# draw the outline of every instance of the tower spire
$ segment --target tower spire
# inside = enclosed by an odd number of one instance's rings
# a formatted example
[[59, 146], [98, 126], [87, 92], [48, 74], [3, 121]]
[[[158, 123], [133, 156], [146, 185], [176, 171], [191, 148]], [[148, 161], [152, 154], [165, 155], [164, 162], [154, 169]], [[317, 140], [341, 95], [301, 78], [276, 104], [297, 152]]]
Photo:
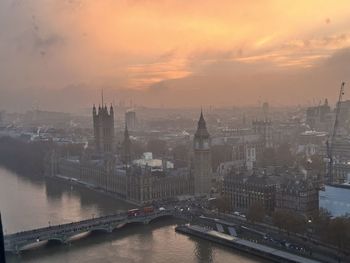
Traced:
[[199, 117], [198, 125], [198, 129], [206, 129], [206, 123], [204, 119], [203, 112], [202, 108], [201, 107], [200, 119]]
[[126, 121], [125, 123], [124, 139], [123, 144], [123, 155], [124, 153], [123, 159], [125, 160], [123, 160], [126, 167], [127, 168], [131, 160], [131, 142], [127, 125]]
[[128, 129], [127, 122], [125, 122], [124, 138], [129, 138], [129, 133]]
[[103, 90], [102, 88], [101, 93], [102, 107], [104, 106], [104, 97]]

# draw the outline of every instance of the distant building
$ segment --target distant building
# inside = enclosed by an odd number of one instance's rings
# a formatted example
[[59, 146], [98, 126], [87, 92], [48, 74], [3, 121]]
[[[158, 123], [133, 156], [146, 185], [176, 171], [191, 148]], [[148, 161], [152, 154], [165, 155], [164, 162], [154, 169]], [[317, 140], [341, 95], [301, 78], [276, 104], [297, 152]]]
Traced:
[[288, 211], [288, 212], [301, 214], [304, 215], [310, 215], [318, 211], [319, 207], [319, 191], [316, 183], [311, 180], [294, 178], [288, 178], [285, 182], [280, 185], [279, 186], [276, 191], [276, 210]]
[[194, 195], [209, 195], [211, 190], [212, 173], [211, 158], [211, 140], [210, 135], [207, 129], [205, 120], [204, 119], [202, 111], [198, 123], [197, 131], [194, 136], [193, 145], [194, 152], [193, 159], [193, 169], [194, 191]]
[[[346, 182], [350, 182], [350, 142], [347, 138], [337, 137], [333, 143], [333, 167], [332, 171], [333, 175], [333, 183], [337, 184], [341, 184]], [[326, 162], [326, 175], [328, 175], [329, 166], [329, 162]], [[326, 146], [324, 145], [323, 149], [323, 153], [326, 154], [327, 152]], [[325, 157], [329, 157], [327, 156], [325, 155]], [[328, 179], [330, 178], [325, 178]]]
[[263, 175], [258, 176], [256, 175], [246, 176], [232, 172], [224, 178], [224, 196], [233, 210], [245, 212], [254, 204], [259, 204], [264, 207], [266, 213], [273, 213], [275, 206], [275, 197], [276, 187], [277, 183], [271, 178]]
[[53, 125], [57, 127], [62, 127], [68, 125], [66, 124], [71, 122], [70, 121], [71, 115], [68, 113], [60, 112], [46, 111], [39, 110], [35, 110], [31, 111], [27, 111], [24, 115], [24, 124], [30, 126], [51, 125]]
[[135, 130], [137, 125], [136, 114], [136, 112], [132, 110], [128, 110], [127, 112], [126, 110], [125, 117], [125, 122], [128, 128], [128, 129], [133, 130]]
[[109, 192], [123, 199], [139, 204], [144, 204], [161, 200], [185, 197], [194, 194], [194, 185], [195, 179], [198, 185], [197, 193], [204, 194], [209, 194], [211, 187], [210, 136], [206, 129], [204, 120], [202, 115], [199, 123], [199, 128], [195, 137], [195, 160], [193, 174], [190, 173], [190, 169], [186, 167], [175, 169], [173, 162], [163, 159], [154, 159], [152, 153], [145, 153], [141, 159], [133, 160], [132, 151], [132, 146], [127, 125], [125, 126], [124, 137], [120, 152], [115, 155], [112, 151], [114, 126], [113, 115], [113, 107], [108, 114], [107, 107], [98, 109], [98, 114], [94, 106], [93, 112], [95, 143], [97, 152], [87, 148], [81, 156], [61, 157], [57, 157], [54, 152], [47, 156], [46, 165], [46, 174], [51, 175], [60, 175], [89, 186]]
[[331, 110], [327, 99], [325, 99], [325, 101], [323, 105], [316, 106], [307, 108], [306, 115], [306, 124], [309, 125], [310, 129], [314, 130], [323, 131], [328, 131], [331, 126], [332, 120]]
[[131, 163], [133, 155], [132, 149], [132, 145], [129, 134], [128, 127], [129, 126], [125, 125], [124, 138], [122, 144], [122, 149], [121, 158], [123, 163], [127, 165], [128, 165]]
[[282, 172], [279, 168], [272, 173], [264, 169], [265, 170], [257, 171], [252, 175], [245, 173], [238, 173], [234, 171], [224, 177], [223, 188], [223, 195], [233, 210], [247, 212], [251, 206], [257, 203], [264, 207], [266, 213], [270, 214], [275, 211], [286, 211], [307, 216], [317, 211], [319, 207], [319, 183], [316, 176], [310, 173], [307, 178], [296, 170], [291, 173], [286, 170]]
[[94, 132], [95, 146], [95, 150], [100, 153], [110, 153], [114, 151], [114, 111], [112, 105], [110, 108], [110, 112], [108, 112], [107, 106], [99, 106], [97, 111], [95, 105], [93, 107], [93, 120]]
[[78, 181], [93, 187], [97, 188], [102, 189], [107, 192], [113, 193], [119, 197], [125, 199], [127, 198], [126, 193], [126, 173], [125, 166], [116, 163], [114, 156], [110, 155], [104, 155], [103, 159], [98, 158], [94, 158], [93, 156], [86, 155], [81, 157], [60, 158], [59, 161], [57, 174], [70, 178], [74, 181]]
[[325, 143], [329, 135], [325, 132], [310, 131], [306, 131], [298, 135], [297, 147], [296, 152], [299, 154], [303, 154], [308, 157], [318, 154], [322, 155], [324, 150]]
[[252, 129], [232, 129], [225, 128], [221, 132], [217, 137], [212, 139], [212, 145], [226, 145], [231, 147], [232, 151], [230, 156], [230, 160], [220, 164], [217, 171], [219, 175], [223, 175], [227, 174], [227, 170], [233, 169], [238, 170], [252, 170], [257, 160], [257, 155], [258, 149], [262, 148], [261, 136], [257, 134], [256, 135]]
[[266, 119], [270, 118], [269, 117], [269, 104], [268, 102], [264, 102], [262, 105], [263, 118]]
[[338, 118], [339, 124], [340, 127], [349, 126], [350, 114], [350, 100], [346, 100], [341, 102], [340, 103], [340, 110]]
[[273, 146], [273, 135], [272, 122], [268, 120], [261, 121], [257, 120], [252, 122], [253, 129], [255, 133], [256, 134], [260, 134], [263, 146], [263, 147], [268, 148], [272, 148]]

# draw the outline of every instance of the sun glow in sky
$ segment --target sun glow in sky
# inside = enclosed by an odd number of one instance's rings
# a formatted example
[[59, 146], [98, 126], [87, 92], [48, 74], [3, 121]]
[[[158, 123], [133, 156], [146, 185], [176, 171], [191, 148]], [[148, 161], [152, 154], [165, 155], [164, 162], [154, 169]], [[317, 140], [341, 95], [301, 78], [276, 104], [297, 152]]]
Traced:
[[[244, 82], [249, 92], [243, 93], [241, 100], [250, 104], [258, 98], [248, 98], [251, 93], [259, 93], [262, 88], [252, 82], [247, 83], [246, 79], [258, 75], [267, 82], [261, 86], [273, 87], [286, 76], [302, 74], [297, 81], [298, 85], [306, 85], [312, 90], [312, 86], [320, 83], [305, 84], [305, 74], [310, 74], [314, 77], [325, 69], [324, 65], [342, 63], [340, 53], [346, 53], [350, 45], [350, 1], [325, 1], [313, 0], [303, 1], [281, 0], [222, 1], [196, 0], [189, 1], [169, 0], [100, 0], [1, 0], [0, 8], [0, 89], [21, 90], [58, 90], [74, 86], [83, 86], [87, 89], [94, 90], [104, 87], [125, 92], [163, 91], [165, 97], [171, 94], [177, 94], [173, 99], [173, 105], [180, 105], [177, 91], [188, 91], [202, 89], [205, 103], [222, 104], [231, 104], [227, 100], [210, 101], [214, 89], [235, 94], [243, 89], [239, 85]], [[339, 75], [330, 73], [327, 77], [327, 84], [340, 82]], [[320, 96], [328, 96], [327, 87], [317, 90]], [[286, 98], [275, 96], [275, 100], [288, 104]], [[298, 97], [294, 97], [289, 103], [305, 102]], [[270, 89], [268, 95], [274, 92]], [[218, 75], [223, 77], [218, 80]]]

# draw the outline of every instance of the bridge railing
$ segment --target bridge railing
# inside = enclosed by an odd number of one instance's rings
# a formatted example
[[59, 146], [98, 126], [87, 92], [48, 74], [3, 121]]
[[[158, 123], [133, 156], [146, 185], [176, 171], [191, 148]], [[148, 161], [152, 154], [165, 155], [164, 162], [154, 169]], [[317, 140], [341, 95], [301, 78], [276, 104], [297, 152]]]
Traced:
[[163, 211], [156, 211], [152, 213], [145, 213], [147, 214], [141, 213], [140, 215], [132, 216], [128, 216], [126, 212], [116, 214], [108, 215], [100, 217], [87, 219], [70, 223], [50, 226], [32, 230], [24, 231], [19, 232], [5, 236], [5, 240], [13, 240], [18, 238], [20, 239], [32, 237], [44, 233], [66, 233], [71, 232], [76, 230], [74, 229], [88, 228], [100, 226], [102, 224], [108, 224], [112, 223], [116, 221], [135, 219], [139, 219], [148, 218], [153, 219], [154, 217], [166, 215], [172, 215], [174, 211], [170, 210], [165, 210]]

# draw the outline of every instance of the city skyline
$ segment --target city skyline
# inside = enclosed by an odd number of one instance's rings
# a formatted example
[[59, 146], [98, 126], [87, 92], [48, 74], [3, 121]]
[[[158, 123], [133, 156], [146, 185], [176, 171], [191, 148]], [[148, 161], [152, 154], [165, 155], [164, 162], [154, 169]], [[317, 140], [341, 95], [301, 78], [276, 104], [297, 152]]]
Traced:
[[330, 103], [336, 102], [336, 93], [342, 81], [348, 81], [347, 69], [350, 53], [349, 11], [346, 1], [338, 1], [336, 6], [332, 1], [309, 1], [305, 3], [290, 1], [255, 1], [244, 3], [233, 1], [222, 1], [220, 5], [212, 1], [192, 1], [184, 4], [173, 1], [102, 1], [96, 2], [79, 0], [63, 1], [51, 0], [43, 4], [39, 1], [15, 1], [5, 0], [0, 3], [1, 34], [0, 39], [0, 74], [1, 104], [8, 109], [20, 111], [38, 107], [54, 110], [66, 109], [76, 111], [91, 104], [102, 87], [110, 99], [132, 100], [139, 105], [158, 107], [165, 105], [172, 107], [198, 107], [202, 105], [229, 106], [257, 105], [259, 101], [269, 101], [271, 105], [309, 105], [328, 96]]

